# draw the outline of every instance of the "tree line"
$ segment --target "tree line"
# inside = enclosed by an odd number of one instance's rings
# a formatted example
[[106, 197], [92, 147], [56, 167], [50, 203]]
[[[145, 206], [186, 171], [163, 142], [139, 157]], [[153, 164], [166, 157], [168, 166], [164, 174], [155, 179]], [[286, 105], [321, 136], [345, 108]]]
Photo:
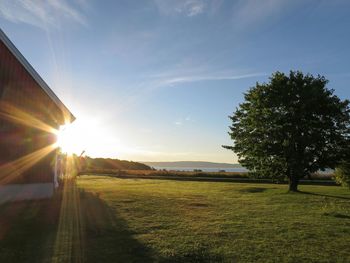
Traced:
[[79, 173], [90, 172], [102, 172], [120, 170], [151, 170], [151, 167], [142, 163], [131, 161], [122, 160], [109, 158], [92, 158], [88, 156], [81, 156], [73, 155], [73, 161]]

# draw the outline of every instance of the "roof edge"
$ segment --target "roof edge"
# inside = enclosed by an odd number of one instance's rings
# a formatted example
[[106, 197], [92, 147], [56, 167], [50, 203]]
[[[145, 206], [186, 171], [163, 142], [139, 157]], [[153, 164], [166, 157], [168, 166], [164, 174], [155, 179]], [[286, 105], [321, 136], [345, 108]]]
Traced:
[[22, 65], [26, 70], [33, 78], [37, 83], [62, 111], [64, 113], [69, 113], [70, 115], [69, 121], [72, 122], [76, 119], [75, 117], [59, 98], [57, 96], [48, 85], [41, 77], [26, 59], [11, 41], [3, 31], [0, 27], [0, 38], [2, 41], [6, 46]]

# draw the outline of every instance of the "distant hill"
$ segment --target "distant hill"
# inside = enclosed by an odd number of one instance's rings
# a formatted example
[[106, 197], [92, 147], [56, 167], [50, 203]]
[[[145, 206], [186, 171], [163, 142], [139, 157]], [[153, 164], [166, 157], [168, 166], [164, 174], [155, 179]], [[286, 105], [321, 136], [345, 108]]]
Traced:
[[79, 158], [80, 165], [82, 170], [101, 170], [105, 169], [114, 170], [150, 170], [151, 168], [145, 164], [143, 163], [136, 162], [123, 160], [107, 158], [92, 158], [87, 156], [85, 157], [76, 157]]
[[147, 165], [152, 167], [169, 168], [175, 167], [178, 168], [216, 168], [220, 169], [237, 168], [243, 167], [239, 164], [219, 163], [210, 162], [194, 161], [179, 161], [175, 162], [141, 162]]

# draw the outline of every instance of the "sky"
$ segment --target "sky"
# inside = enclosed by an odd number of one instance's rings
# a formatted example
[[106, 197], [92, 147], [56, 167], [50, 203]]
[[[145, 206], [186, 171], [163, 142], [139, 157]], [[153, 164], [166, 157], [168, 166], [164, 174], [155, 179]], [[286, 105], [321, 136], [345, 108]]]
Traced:
[[115, 0], [49, 0], [45, 1], [11, 0], [0, 0], [0, 27], [52, 89], [78, 119], [71, 126], [75, 149], [85, 150], [87, 155], [94, 157], [108, 157], [139, 161], [205, 161], [235, 163], [237, 159], [234, 153], [220, 146], [233, 144], [228, 135], [229, 117], [243, 99], [243, 94], [257, 82], [267, 82], [272, 73], [278, 70], [287, 73], [291, 70], [301, 70], [306, 73], [323, 75], [330, 81], [328, 87], [334, 89], [336, 95], [343, 99], [350, 97], [350, 1], [294, 0], [149, 0], [145, 1]]

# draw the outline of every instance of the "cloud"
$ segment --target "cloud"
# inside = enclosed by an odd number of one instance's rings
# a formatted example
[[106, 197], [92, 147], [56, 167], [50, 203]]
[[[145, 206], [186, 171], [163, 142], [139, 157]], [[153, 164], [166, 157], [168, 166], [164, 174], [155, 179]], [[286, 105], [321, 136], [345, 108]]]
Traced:
[[268, 19], [274, 18], [279, 16], [286, 8], [290, 8], [294, 5], [300, 1], [296, 0], [294, 1], [282, 0], [263, 0], [265, 1], [257, 0], [240, 0], [235, 3], [233, 7], [233, 22], [236, 28], [244, 28], [255, 25], [259, 25], [260, 23], [264, 22]]
[[60, 27], [63, 23], [72, 22], [82, 25], [87, 25], [86, 19], [78, 9], [83, 8], [86, 2], [79, 0], [74, 1], [58, 0], [39, 0], [35, 1], [27, 0], [20, 0], [16, 1], [12, 0], [0, 0], [0, 16], [12, 22], [19, 23], [24, 23], [44, 29], [51, 27]]
[[189, 115], [185, 117], [185, 121], [191, 121], [192, 119], [190, 115]]
[[177, 126], [182, 126], [183, 124], [184, 123], [180, 120], [178, 120], [173, 123]]
[[177, 84], [178, 84], [203, 81], [214, 81], [231, 80], [235, 80], [248, 78], [255, 77], [265, 76], [268, 74], [264, 73], [259, 73], [237, 74], [227, 74], [217, 73], [215, 74], [209, 74], [189, 75], [185, 75], [169, 76], [161, 77], [154, 83], [156, 87], [169, 86], [173, 86]]
[[171, 1], [159, 0], [153, 0], [156, 5], [160, 13], [166, 15], [175, 15], [179, 14], [184, 15], [189, 17], [193, 17], [201, 14], [207, 11], [212, 2], [216, 2], [217, 1], [209, 0], [175, 0]]
[[189, 122], [193, 122], [193, 121], [190, 115], [185, 116], [187, 117], [177, 119], [174, 123], [174, 125], [178, 126], [182, 126]]

